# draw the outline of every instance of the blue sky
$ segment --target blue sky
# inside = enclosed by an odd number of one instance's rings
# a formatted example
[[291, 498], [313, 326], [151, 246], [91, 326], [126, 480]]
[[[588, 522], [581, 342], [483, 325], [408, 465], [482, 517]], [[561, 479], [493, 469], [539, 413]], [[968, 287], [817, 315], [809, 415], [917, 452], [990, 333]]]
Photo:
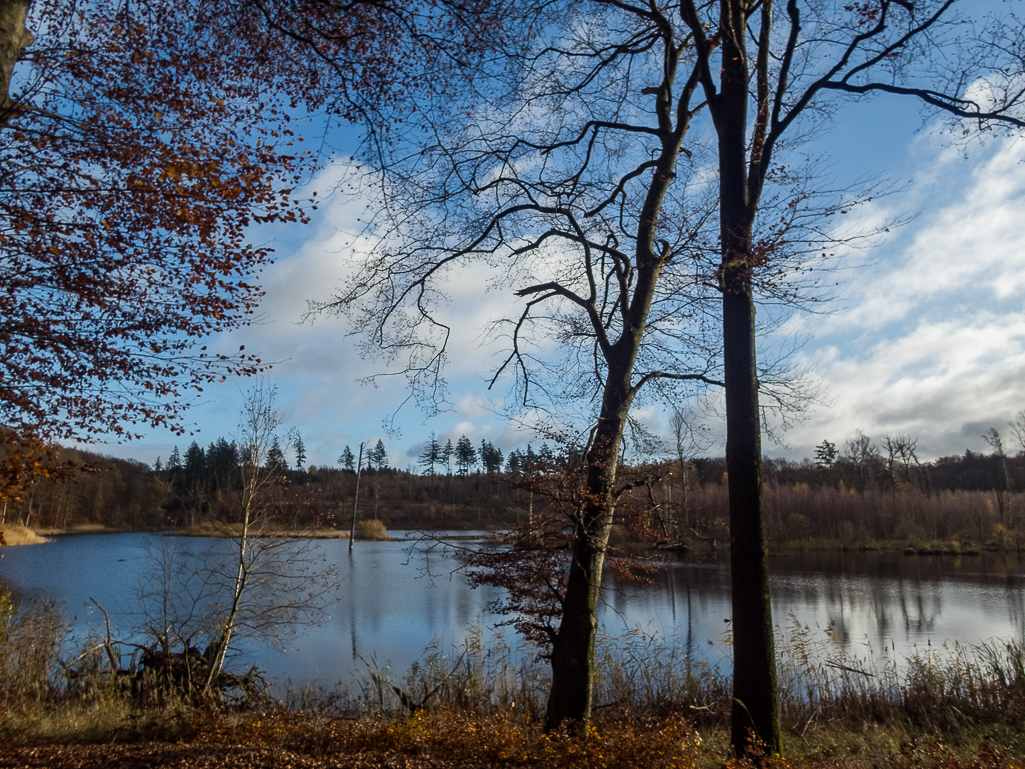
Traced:
[[[1006, 423], [1025, 407], [1025, 315], [1022, 298], [1025, 287], [1025, 142], [995, 137], [964, 150], [934, 124], [922, 124], [914, 105], [896, 98], [845, 107], [806, 150], [819, 158], [824, 182], [842, 188], [868, 178], [888, 180], [898, 191], [855, 209], [839, 226], [870, 230], [906, 216], [912, 221], [873, 238], [870, 247], [835, 249], [834, 269], [822, 278], [836, 284], [837, 299], [811, 313], [794, 313], [765, 347], [794, 338], [802, 343], [794, 359], [821, 384], [822, 400], [781, 436], [782, 443], [765, 442], [767, 456], [809, 457], [824, 438], [840, 445], [860, 429], [878, 442], [885, 433], [905, 432], [917, 437], [921, 458], [985, 449], [981, 434], [993, 426], [1006, 431]], [[277, 384], [283, 421], [302, 432], [311, 465], [332, 465], [345, 446], [383, 439], [393, 466], [416, 468], [416, 457], [433, 431], [441, 441], [465, 434], [478, 443], [487, 438], [505, 451], [539, 439], [529, 430], [530, 414], [517, 423], [502, 417], [504, 390], [486, 390], [497, 348], [480, 344], [485, 324], [513, 302], [511, 295], [486, 292], [486, 276], [467, 272], [453, 275], [446, 317], [455, 330], [448, 377], [451, 409], [430, 419], [407, 396], [404, 379], [393, 376], [365, 386], [358, 380], [381, 370], [380, 364], [361, 359], [343, 321], [325, 316], [303, 322], [309, 300], [325, 300], [342, 281], [353, 254], [361, 249], [360, 222], [366, 202], [329, 196], [310, 224], [253, 233], [276, 249], [276, 262], [262, 276], [266, 294], [260, 323], [214, 342], [227, 351], [243, 345], [275, 364], [267, 379]], [[195, 435], [183, 437], [153, 430], [136, 442], [95, 447], [102, 452], [152, 462], [195, 439], [202, 445], [233, 433], [248, 381], [231, 380], [207, 389], [186, 415]], [[660, 406], [646, 406], [634, 412], [654, 433], [668, 434], [668, 416]], [[709, 454], [722, 454], [722, 424], [713, 409], [704, 415]], [[313, 185], [326, 194], [344, 174], [344, 162], [322, 172]]]

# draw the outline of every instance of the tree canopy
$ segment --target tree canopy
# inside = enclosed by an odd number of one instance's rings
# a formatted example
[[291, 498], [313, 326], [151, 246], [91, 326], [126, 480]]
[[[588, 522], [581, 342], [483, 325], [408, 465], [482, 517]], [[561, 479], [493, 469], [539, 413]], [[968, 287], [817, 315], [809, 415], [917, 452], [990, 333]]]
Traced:
[[0, 424], [17, 434], [86, 441], [99, 434], [131, 438], [135, 425], [166, 425], [181, 432], [180, 410], [209, 380], [260, 370], [261, 360], [245, 352], [207, 349], [199, 340], [248, 323], [262, 294], [256, 282], [271, 250], [253, 243], [250, 228], [257, 223], [304, 220], [291, 191], [302, 179], [307, 164], [292, 133], [292, 96], [269, 87], [258, 50], [227, 33], [214, 8], [192, 3], [148, 2], [75, 4], [62, 0], [4, 3], [4, 10], [28, 8], [26, 31], [12, 48], [6, 39], [4, 73], [11, 72], [0, 125]]

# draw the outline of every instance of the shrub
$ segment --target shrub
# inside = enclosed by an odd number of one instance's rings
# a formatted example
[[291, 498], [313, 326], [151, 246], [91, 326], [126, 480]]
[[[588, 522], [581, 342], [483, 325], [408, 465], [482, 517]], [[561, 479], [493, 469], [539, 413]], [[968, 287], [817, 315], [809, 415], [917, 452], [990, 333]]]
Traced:
[[54, 602], [35, 602], [18, 614], [15, 603], [6, 588], [0, 586], [0, 710], [7, 710], [11, 705], [45, 701], [60, 692], [60, 667], [58, 661], [62, 644], [68, 632], [67, 625], [61, 606]]
[[374, 541], [387, 540], [388, 536], [386, 528], [382, 521], [374, 519], [359, 521], [356, 525], [355, 530], [357, 539]]

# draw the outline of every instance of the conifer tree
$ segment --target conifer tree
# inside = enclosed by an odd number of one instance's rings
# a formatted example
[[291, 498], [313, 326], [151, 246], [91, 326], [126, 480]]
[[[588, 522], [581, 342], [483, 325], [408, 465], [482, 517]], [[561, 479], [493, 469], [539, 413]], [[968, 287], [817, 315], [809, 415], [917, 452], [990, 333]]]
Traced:
[[266, 465], [267, 469], [274, 469], [281, 472], [287, 469], [287, 464], [278, 437], [274, 436], [271, 447], [267, 452]]
[[442, 451], [442, 463], [445, 465], [447, 474], [452, 475], [452, 462], [455, 457], [455, 450], [451, 439], [448, 439], [445, 446]]
[[355, 456], [347, 444], [336, 462], [345, 470], [351, 472], [355, 472]]
[[425, 470], [427, 475], [435, 475], [435, 466], [441, 463], [442, 457], [442, 450], [436, 439], [435, 433], [432, 432], [430, 440], [424, 451], [420, 456], [417, 463]]
[[475, 465], [477, 460], [477, 455], [472, 443], [467, 436], [463, 435], [457, 441], [455, 449], [455, 458], [458, 474], [464, 476], [468, 475]]
[[368, 465], [379, 471], [387, 467], [387, 461], [388, 457], [387, 452], [382, 440], [380, 438], [375, 445], [368, 453]]

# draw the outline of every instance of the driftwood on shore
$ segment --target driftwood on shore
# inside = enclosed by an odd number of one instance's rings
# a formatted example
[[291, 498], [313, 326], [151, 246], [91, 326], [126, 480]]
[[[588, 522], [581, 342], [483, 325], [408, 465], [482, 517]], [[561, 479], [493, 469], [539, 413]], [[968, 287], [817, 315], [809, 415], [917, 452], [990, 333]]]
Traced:
[[241, 675], [221, 670], [210, 677], [211, 662], [216, 656], [213, 645], [202, 652], [194, 646], [182, 651], [163, 650], [157, 646], [143, 646], [134, 644], [137, 654], [132, 654], [132, 663], [125, 667], [120, 667], [118, 655], [104, 642], [87, 651], [97, 651], [104, 647], [113, 665], [90, 670], [88, 666], [74, 667], [70, 664], [64, 666], [69, 687], [85, 691], [110, 686], [129, 693], [142, 704], [156, 704], [175, 699], [182, 699], [193, 703], [210, 702], [250, 704], [262, 696], [265, 690], [265, 684], [256, 667]]
[[[113, 640], [108, 612], [96, 600], [90, 598], [105, 617], [106, 634], [103, 640], [85, 651], [69, 663], [62, 663], [70, 688], [89, 690], [110, 686], [130, 693], [143, 704], [163, 703], [171, 699], [183, 699], [195, 704], [212, 702], [250, 704], [263, 695], [267, 687], [255, 665], [243, 676], [217, 668], [210, 674], [221, 651], [217, 641], [211, 642], [204, 651], [187, 644], [179, 651], [173, 648], [165, 636], [149, 645]], [[124, 656], [119, 650], [124, 647], [132, 649], [128, 666], [122, 665]], [[96, 662], [95, 654], [102, 651], [106, 664]]]

